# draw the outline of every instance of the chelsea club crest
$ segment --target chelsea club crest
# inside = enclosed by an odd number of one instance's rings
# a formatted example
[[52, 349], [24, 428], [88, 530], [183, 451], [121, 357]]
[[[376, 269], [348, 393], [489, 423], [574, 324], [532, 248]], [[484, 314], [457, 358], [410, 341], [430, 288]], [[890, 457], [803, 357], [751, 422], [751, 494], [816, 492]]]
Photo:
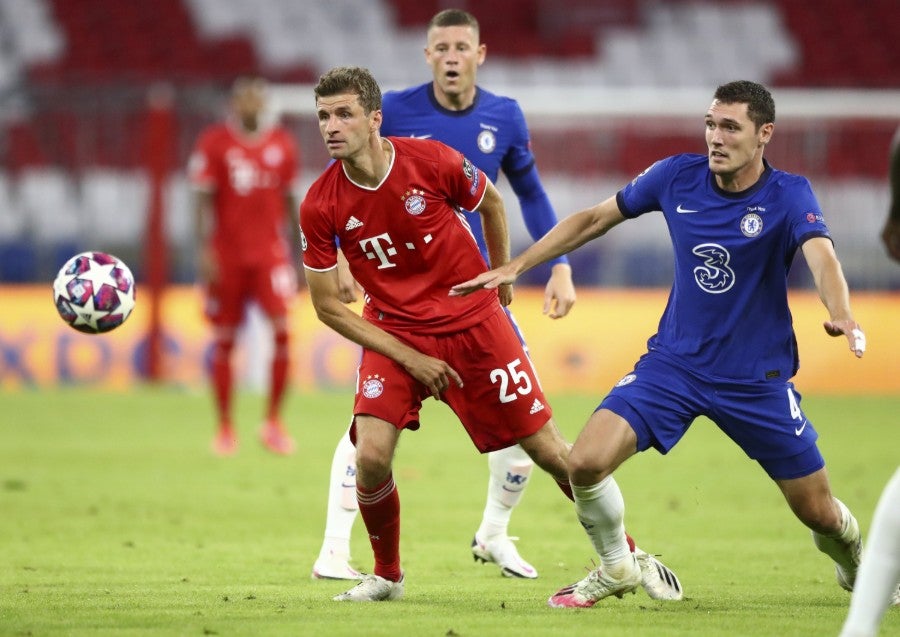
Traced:
[[494, 133], [489, 130], [484, 130], [477, 136], [477, 143], [479, 150], [486, 154], [493, 152], [496, 147], [496, 139]]
[[759, 235], [763, 227], [763, 223], [761, 217], [754, 213], [748, 213], [741, 219], [740, 226], [742, 233], [749, 238], [753, 238]]

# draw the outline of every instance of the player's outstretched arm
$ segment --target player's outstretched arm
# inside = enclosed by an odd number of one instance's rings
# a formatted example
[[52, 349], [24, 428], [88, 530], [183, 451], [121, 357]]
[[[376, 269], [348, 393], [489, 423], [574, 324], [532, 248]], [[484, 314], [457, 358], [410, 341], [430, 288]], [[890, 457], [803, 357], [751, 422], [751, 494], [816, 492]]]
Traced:
[[453, 286], [450, 292], [450, 296], [461, 296], [469, 294], [479, 289], [491, 289], [500, 285], [513, 283], [517, 277], [527, 270], [556, 257], [568, 253], [593, 239], [603, 235], [613, 227], [625, 220], [613, 196], [597, 205], [573, 214], [559, 223], [542, 238], [504, 266], [482, 274], [470, 280]]
[[846, 336], [850, 349], [858, 358], [863, 356], [866, 346], [865, 336], [860, 326], [853, 318], [850, 307], [848, 286], [830, 239], [823, 237], [816, 237], [805, 242], [802, 248], [804, 256], [813, 275], [814, 281], [821, 300], [829, 312], [830, 320], [824, 322], [823, 327], [830, 336]]

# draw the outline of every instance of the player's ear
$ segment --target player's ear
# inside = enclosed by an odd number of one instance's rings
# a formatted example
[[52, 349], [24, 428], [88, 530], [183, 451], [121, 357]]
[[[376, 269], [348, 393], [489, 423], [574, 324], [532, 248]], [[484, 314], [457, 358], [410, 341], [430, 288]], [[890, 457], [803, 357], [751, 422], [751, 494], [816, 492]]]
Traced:
[[479, 66], [484, 63], [486, 58], [487, 46], [483, 43], [479, 43], [477, 50], [477, 63]]
[[373, 111], [370, 115], [370, 131], [373, 132], [379, 131], [383, 120], [382, 109], [378, 109]]
[[760, 145], [765, 145], [769, 143], [774, 132], [775, 124], [771, 122], [762, 125], [758, 132], [758, 138]]

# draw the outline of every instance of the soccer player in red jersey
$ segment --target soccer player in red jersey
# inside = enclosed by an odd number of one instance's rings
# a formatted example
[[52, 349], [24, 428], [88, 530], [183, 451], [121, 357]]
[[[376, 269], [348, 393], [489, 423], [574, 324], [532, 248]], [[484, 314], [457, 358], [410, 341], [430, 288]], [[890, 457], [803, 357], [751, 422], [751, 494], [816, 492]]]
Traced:
[[[568, 443], [562, 438], [526, 353], [503, 308], [513, 299], [510, 285], [464, 297], [449, 297], [450, 287], [467, 273], [486, 271], [486, 265], [461, 209], [479, 212], [492, 265], [507, 263], [509, 247], [504, 205], [498, 191], [485, 175], [459, 152], [435, 140], [380, 136], [381, 91], [366, 69], [341, 67], [324, 74], [315, 89], [319, 128], [330, 156], [336, 160], [311, 186], [300, 209], [303, 259], [310, 295], [320, 321], [364, 348], [358, 372], [351, 436], [356, 447], [357, 499], [375, 557], [374, 571], [353, 588], [335, 597], [335, 601], [378, 601], [399, 599], [405, 586], [399, 551], [400, 501], [392, 473], [392, 458], [402, 429], [418, 430], [421, 402], [430, 396], [447, 403], [459, 418], [476, 447], [483, 453], [519, 443], [537, 465], [549, 472], [571, 499], [567, 470]], [[342, 302], [337, 267], [339, 244], [352, 274], [366, 293], [362, 317]]]
[[280, 412], [288, 378], [289, 358], [288, 306], [297, 289], [296, 273], [285, 234], [287, 226], [297, 235], [296, 200], [291, 190], [298, 168], [298, 154], [293, 140], [285, 129], [266, 119], [267, 84], [263, 79], [245, 77], [234, 82], [231, 97], [232, 116], [224, 122], [209, 127], [199, 137], [190, 161], [190, 179], [197, 193], [196, 204], [198, 251], [198, 277], [206, 291], [205, 313], [213, 328], [212, 377], [219, 429], [213, 443], [214, 453], [231, 456], [237, 449], [237, 440], [231, 414], [232, 388], [232, 353], [238, 328], [242, 321], [247, 303], [252, 300], [259, 304], [271, 324], [274, 343], [266, 418], [260, 433], [262, 444], [277, 454], [291, 454], [295, 444], [280, 421]]

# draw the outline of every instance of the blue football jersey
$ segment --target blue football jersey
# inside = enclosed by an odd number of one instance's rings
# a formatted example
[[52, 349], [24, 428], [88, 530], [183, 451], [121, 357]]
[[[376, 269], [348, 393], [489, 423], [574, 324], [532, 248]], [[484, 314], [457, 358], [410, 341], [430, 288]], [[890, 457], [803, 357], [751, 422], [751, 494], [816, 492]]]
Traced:
[[[484, 172], [492, 182], [496, 183], [500, 169], [509, 177], [530, 171], [535, 162], [531, 149], [528, 128], [520, 106], [514, 99], [496, 95], [479, 87], [473, 105], [461, 111], [453, 111], [443, 108], [434, 97], [432, 82], [402, 90], [384, 93], [382, 106], [383, 120], [380, 131], [383, 136], [419, 137], [438, 140], [458, 150]], [[466, 211], [467, 218], [487, 263], [488, 260], [479, 214]]]
[[674, 250], [675, 278], [657, 333], [648, 340], [648, 348], [670, 356], [696, 372], [709, 377], [744, 381], [789, 380], [800, 366], [787, 296], [787, 275], [797, 249], [811, 237], [830, 237], [819, 205], [806, 178], [771, 168], [767, 162], [761, 178], [750, 189], [735, 193], [724, 191], [717, 185], [705, 155], [686, 154], [669, 157], [652, 165], [616, 194], [619, 208], [626, 218], [661, 210], [669, 229]]

